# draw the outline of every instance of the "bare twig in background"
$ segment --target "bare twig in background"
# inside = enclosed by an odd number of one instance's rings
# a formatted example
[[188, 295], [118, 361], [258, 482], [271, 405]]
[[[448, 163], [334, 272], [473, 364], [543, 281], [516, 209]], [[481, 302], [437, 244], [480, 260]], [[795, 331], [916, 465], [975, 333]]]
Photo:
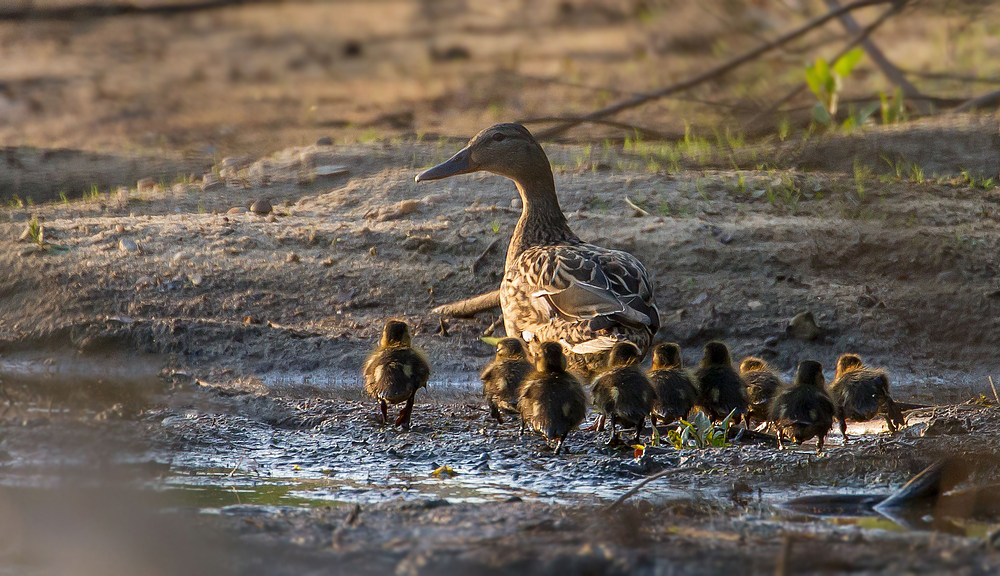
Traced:
[[998, 395], [998, 393], [991, 376], [988, 376], [989, 382], [993, 392], [996, 400], [999, 405], [1000, 403], [1000, 395]]
[[582, 116], [549, 116], [542, 117], [518, 119], [517, 122], [523, 124], [527, 124], [553, 122], [572, 122], [577, 121], [609, 126], [636, 133], [645, 139], [658, 140], [675, 140], [683, 138], [683, 133], [668, 134], [657, 130], [623, 122], [602, 119], [588, 120], [584, 120]]
[[474, 275], [478, 273], [479, 269], [482, 265], [486, 258], [490, 253], [498, 244], [503, 237], [497, 237], [491, 242], [475, 260], [471, 266], [471, 270]]
[[915, 70], [901, 69], [904, 74], [935, 80], [948, 80], [969, 83], [977, 83], [1000, 84], [1000, 77], [981, 77], [970, 75], [966, 75], [938, 72], [928, 72]]
[[[906, 79], [902, 71], [886, 58], [882, 52], [869, 37], [865, 37], [860, 42], [861, 46], [890, 82], [899, 87], [906, 98], [913, 99], [913, 104], [920, 115], [927, 115], [931, 113], [931, 107], [928, 101], [919, 99], [922, 95], [916, 87]], [[852, 34], [858, 34], [862, 29], [850, 13], [844, 13], [839, 18], [845, 29]], [[831, 11], [840, 8], [839, 0], [824, 0], [827, 6]], [[894, 8], [901, 8], [900, 4]]]
[[499, 289], [470, 298], [450, 303], [444, 304], [432, 309], [432, 312], [444, 315], [458, 317], [469, 317], [481, 312], [496, 308], [500, 306]]
[[696, 466], [686, 466], [688, 467], [672, 468], [663, 470], [648, 477], [626, 492], [612, 503], [603, 510], [607, 512], [616, 508], [646, 485], [662, 477], [678, 473], [697, 470]]
[[167, 15], [217, 9], [226, 7], [259, 4], [283, 4], [287, 0], [198, 0], [198, 1], [175, 4], [167, 3], [147, 5], [137, 5], [133, 3], [110, 3], [103, 2], [88, 4], [75, 4], [67, 6], [37, 7], [31, 2], [16, 7], [0, 9], [0, 21], [7, 20], [74, 20], [85, 18], [106, 17], [136, 14], [159, 15]]
[[980, 108], [995, 106], [1000, 105], [1000, 90], [996, 90], [971, 99], [951, 111], [953, 113], [959, 113], [971, 111]]
[[[884, 23], [890, 17], [896, 13], [906, 4], [907, 0], [895, 4], [878, 18], [859, 31], [831, 60], [831, 64], [836, 62], [856, 46], [866, 40], [872, 32]], [[750, 132], [761, 121], [770, 117], [777, 112], [778, 108], [791, 100], [807, 88], [807, 84], [802, 82], [766, 109], [760, 112], [743, 125], [743, 131]]]
[[719, 77], [757, 58], [762, 55], [802, 36], [810, 31], [843, 14], [865, 7], [888, 3], [894, 0], [857, 0], [850, 4], [813, 19], [802, 26], [752, 50], [698, 75], [655, 91], [639, 95], [612, 105], [576, 118], [537, 134], [538, 139], [550, 139], [561, 134], [570, 129], [585, 122], [592, 122], [631, 108], [639, 106], [653, 100], [659, 99], [690, 88]]

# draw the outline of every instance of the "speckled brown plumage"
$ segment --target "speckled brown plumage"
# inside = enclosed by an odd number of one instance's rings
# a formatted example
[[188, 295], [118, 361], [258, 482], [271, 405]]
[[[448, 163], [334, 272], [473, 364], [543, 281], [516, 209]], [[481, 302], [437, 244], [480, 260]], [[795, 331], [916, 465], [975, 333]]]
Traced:
[[745, 383], [733, 367], [729, 351], [724, 343], [713, 341], [704, 345], [704, 355], [699, 366], [694, 373], [698, 388], [698, 404], [713, 421], [722, 420], [735, 410], [733, 424], [739, 423], [748, 410], [748, 403]]
[[490, 409], [491, 416], [502, 424], [501, 410], [510, 413], [517, 413], [517, 404], [520, 393], [520, 388], [525, 379], [534, 369], [531, 363], [527, 361], [525, 350], [522, 342], [515, 338], [506, 338], [497, 343], [496, 357], [483, 371], [481, 375], [484, 396]]
[[514, 180], [522, 200], [522, 212], [508, 248], [500, 296], [507, 335], [523, 338], [535, 356], [542, 341], [562, 342], [571, 363], [587, 374], [602, 366], [608, 350], [618, 341], [634, 342], [644, 355], [659, 326], [659, 318], [647, 272], [640, 261], [630, 254], [585, 243], [569, 227], [558, 201], [550, 165], [544, 151], [527, 129], [517, 124], [497, 124], [481, 132], [449, 160], [418, 175], [418, 181], [435, 179], [481, 170], [495, 173]]
[[[610, 419], [611, 435], [609, 443], [616, 442], [615, 430], [617, 424], [635, 427], [635, 442], [638, 442], [647, 417], [652, 409], [655, 393], [649, 380], [638, 365], [640, 354], [638, 348], [630, 342], [619, 342], [611, 349], [607, 369], [598, 375], [592, 386], [592, 401], [595, 409], [601, 414], [601, 425], [605, 418]], [[603, 427], [599, 424], [598, 429]]]
[[369, 357], [362, 368], [366, 392], [379, 401], [382, 423], [388, 424], [387, 404], [406, 403], [395, 421], [395, 425], [400, 425], [405, 429], [409, 429], [416, 390], [427, 385], [430, 371], [426, 358], [418, 351], [411, 347], [411, 336], [406, 322], [391, 320], [385, 324], [379, 346]]
[[838, 360], [836, 376], [829, 390], [836, 408], [836, 414], [845, 443], [848, 441], [846, 420], [867, 421], [879, 415], [883, 416], [890, 432], [894, 433], [897, 428], [905, 425], [905, 420], [900, 410], [890, 395], [888, 376], [883, 370], [869, 368], [864, 365], [860, 357], [854, 354], [843, 354]]
[[655, 346], [652, 351], [652, 368], [648, 374], [656, 395], [653, 408], [653, 420], [660, 419], [665, 423], [686, 417], [697, 401], [697, 389], [691, 373], [683, 367], [679, 346], [674, 343], [662, 343]]
[[560, 453], [569, 432], [579, 426], [586, 414], [586, 397], [582, 386], [578, 379], [566, 370], [567, 364], [561, 345], [555, 342], [545, 342], [539, 348], [535, 371], [528, 375], [521, 388], [521, 396], [518, 402], [518, 409], [521, 415], [521, 434], [527, 425], [550, 440], [557, 440], [556, 453]]
[[760, 422], [769, 420], [771, 404], [774, 397], [778, 390], [782, 385], [781, 379], [765, 361], [756, 357], [747, 357], [740, 363], [740, 375], [746, 384], [749, 405], [747, 417], [748, 423], [752, 419]]
[[834, 404], [826, 390], [821, 363], [807, 359], [799, 364], [793, 384], [780, 389], [773, 401], [770, 417], [778, 432], [779, 446], [783, 445], [784, 436], [790, 436], [797, 444], [815, 437], [817, 438], [817, 452], [822, 452], [825, 437], [833, 427], [834, 411]]

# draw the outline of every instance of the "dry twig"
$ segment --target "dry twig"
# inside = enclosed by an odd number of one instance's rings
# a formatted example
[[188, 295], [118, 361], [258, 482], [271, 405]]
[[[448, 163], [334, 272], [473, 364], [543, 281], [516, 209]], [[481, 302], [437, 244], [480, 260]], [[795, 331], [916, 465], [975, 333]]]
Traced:
[[663, 470], [644, 479], [613, 502], [604, 509], [607, 512], [616, 508], [646, 485], [653, 481], [663, 477], [677, 473], [692, 471], [698, 469], [692, 465], [687, 467], [673, 468]]
[[499, 289], [473, 297], [441, 305], [432, 309], [432, 312], [448, 316], [459, 317], [471, 317], [478, 313], [500, 307]]

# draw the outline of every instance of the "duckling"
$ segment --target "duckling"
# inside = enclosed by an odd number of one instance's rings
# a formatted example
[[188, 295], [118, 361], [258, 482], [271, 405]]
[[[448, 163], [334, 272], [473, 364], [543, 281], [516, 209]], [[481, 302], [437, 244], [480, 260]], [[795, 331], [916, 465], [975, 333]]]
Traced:
[[779, 447], [783, 448], [784, 435], [789, 435], [797, 444], [813, 437], [817, 437], [817, 454], [822, 452], [825, 437], [833, 426], [835, 408], [832, 400], [825, 389], [825, 381], [821, 363], [807, 359], [799, 364], [793, 384], [780, 389], [772, 403], [770, 418], [777, 428]]
[[697, 404], [703, 408], [712, 421], [722, 420], [734, 410], [736, 411], [732, 423], [737, 425], [748, 411], [746, 384], [733, 367], [729, 350], [723, 342], [713, 341], [704, 345], [704, 356], [694, 375], [697, 382], [699, 391]]
[[592, 386], [592, 403], [600, 414], [598, 428], [602, 431], [605, 417], [610, 418], [611, 434], [608, 444], [613, 444], [616, 440], [615, 431], [616, 423], [620, 421], [625, 426], [630, 425], [636, 427], [635, 442], [639, 442], [640, 435], [645, 424], [646, 416], [650, 414], [656, 394], [649, 380], [637, 364], [641, 357], [638, 347], [630, 342], [619, 342], [612, 347], [608, 361], [608, 369], [597, 377]]
[[770, 408], [774, 396], [782, 385], [781, 379], [763, 359], [751, 356], [744, 358], [740, 365], [740, 375], [746, 383], [749, 403], [747, 418], [747, 425], [749, 429], [751, 418], [760, 422], [768, 421], [770, 416]]
[[837, 410], [836, 415], [846, 444], [848, 441], [846, 419], [858, 421], [868, 421], [880, 413], [884, 418], [891, 434], [896, 432], [897, 428], [906, 425], [901, 411], [890, 396], [888, 378], [884, 370], [867, 368], [857, 354], [842, 354], [838, 360], [835, 379], [829, 389]]
[[500, 292], [500, 301], [507, 335], [521, 337], [535, 356], [542, 341], [564, 342], [572, 364], [588, 376], [603, 366], [607, 351], [618, 341], [632, 341], [644, 355], [660, 325], [649, 276], [641, 261], [631, 254], [586, 243], [571, 230], [559, 204], [550, 164], [543, 149], [527, 129], [519, 124], [503, 123], [484, 129], [450, 159], [417, 175], [416, 181], [434, 180], [479, 171], [488, 171], [514, 180], [522, 201], [522, 211], [508, 247]]
[[554, 342], [546, 342], [541, 344], [535, 367], [535, 371], [528, 375], [521, 387], [521, 394], [517, 404], [521, 417], [520, 434], [523, 434], [526, 425], [530, 425], [535, 431], [545, 435], [548, 440], [558, 439], [555, 453], [559, 454], [570, 431], [579, 426], [586, 414], [586, 398], [582, 385], [578, 379], [567, 370], [567, 361], [560, 343]]
[[516, 338], [504, 338], [498, 342], [497, 347], [496, 358], [482, 371], [483, 392], [489, 406], [491, 416], [500, 424], [504, 424], [500, 411], [517, 414], [516, 406], [519, 396], [519, 389], [525, 378], [534, 368], [526, 359], [526, 354], [522, 342]]
[[656, 394], [651, 417], [655, 426], [657, 417], [665, 424], [686, 417], [697, 401], [697, 389], [690, 372], [683, 368], [680, 347], [675, 343], [662, 343], [655, 346], [652, 351], [652, 368], [648, 374]]
[[412, 348], [412, 338], [409, 328], [405, 322], [391, 319], [385, 324], [378, 348], [372, 353], [364, 364], [363, 373], [366, 392], [379, 401], [383, 424], [388, 424], [387, 403], [397, 404], [406, 401], [394, 424], [409, 430], [412, 411], [416, 390], [426, 386], [430, 373], [429, 365], [423, 354]]

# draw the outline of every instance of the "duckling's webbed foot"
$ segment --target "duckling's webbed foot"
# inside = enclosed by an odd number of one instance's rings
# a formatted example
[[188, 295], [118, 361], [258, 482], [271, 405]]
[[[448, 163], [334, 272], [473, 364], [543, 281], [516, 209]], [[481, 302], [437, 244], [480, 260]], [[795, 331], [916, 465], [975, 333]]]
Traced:
[[565, 440], [567, 436], [568, 435], [564, 434], [558, 439], [557, 444], [555, 450], [555, 455], [559, 455], [562, 450], [563, 449]]
[[395, 422], [395, 426], [402, 426], [403, 429], [408, 431], [410, 428], [410, 423], [415, 397], [415, 391], [407, 400], [405, 406], [400, 412]]
[[489, 403], [491, 416], [496, 420], [498, 424], [502, 425], [504, 423], [499, 409], [497, 405], [493, 403]]
[[818, 438], [817, 445], [817, 454], [821, 454], [823, 452], [824, 440], [825, 436], [821, 436]]
[[379, 401], [381, 414], [381, 425], [388, 425], [387, 403], [384, 399]]
[[843, 438], [843, 445], [847, 445], [849, 440], [848, 439], [847, 431], [846, 418], [841, 417], [839, 425]]
[[635, 432], [634, 443], [639, 445], [640, 441], [641, 433], [644, 428], [645, 424], [645, 418], [641, 418], [636, 425], [636, 430]]

